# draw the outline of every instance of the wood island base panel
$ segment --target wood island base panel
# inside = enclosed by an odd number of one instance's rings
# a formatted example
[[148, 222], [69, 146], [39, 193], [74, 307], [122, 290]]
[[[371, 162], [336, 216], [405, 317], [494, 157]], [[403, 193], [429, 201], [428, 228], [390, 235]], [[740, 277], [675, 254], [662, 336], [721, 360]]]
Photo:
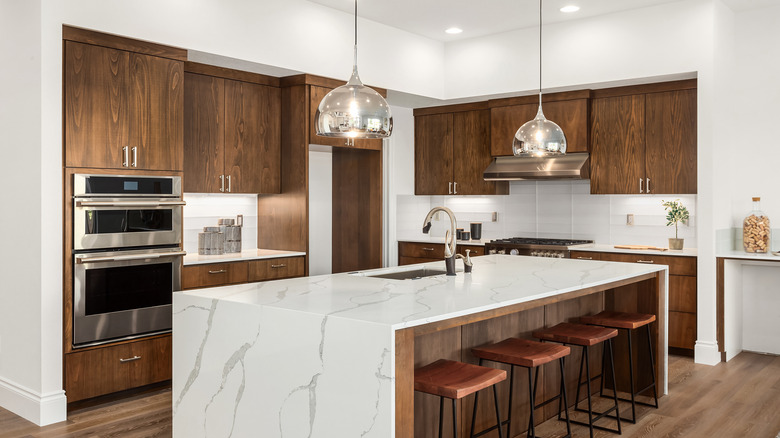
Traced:
[[[492, 255], [474, 259], [474, 273], [448, 277], [441, 275], [413, 280], [389, 280], [371, 276], [393, 271], [418, 268], [423, 265], [185, 291], [174, 296], [173, 437], [258, 436], [268, 437], [303, 436], [435, 437], [437, 405], [412, 389], [414, 368], [444, 357], [474, 363], [469, 348], [511, 336], [530, 337], [530, 331], [605, 309], [654, 313], [659, 320], [652, 327], [659, 395], [666, 393], [666, 311], [667, 267], [663, 266], [546, 258]], [[579, 353], [567, 359], [567, 387], [572, 405]], [[473, 398], [458, 404], [460, 433], [468, 426]], [[543, 374], [540, 392], [557, 385], [555, 374]], [[476, 421], [487, 423], [490, 403], [484, 403]], [[649, 363], [635, 368], [641, 380], [649, 379]], [[615, 356], [625, 355], [624, 339], [616, 338]], [[601, 354], [591, 354], [593, 375], [598, 372]], [[518, 402], [512, 411], [514, 416], [528, 407]], [[553, 414], [552, 407], [537, 414], [540, 420]], [[443, 261], [424, 264], [431, 268], [443, 268]], [[501, 384], [498, 396], [506, 398], [506, 385]], [[525, 428], [519, 420], [513, 434]], [[647, 347], [636, 341], [635, 348]]]

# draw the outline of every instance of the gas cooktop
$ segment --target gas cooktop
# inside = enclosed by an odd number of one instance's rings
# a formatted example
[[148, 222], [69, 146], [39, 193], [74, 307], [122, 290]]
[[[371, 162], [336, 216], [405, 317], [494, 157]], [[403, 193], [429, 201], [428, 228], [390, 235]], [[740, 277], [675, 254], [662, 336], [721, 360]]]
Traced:
[[512, 237], [514, 238], [492, 240], [485, 244], [486, 252], [492, 254], [526, 255], [539, 257], [570, 258], [570, 247], [581, 245], [593, 244], [594, 240], [562, 239], [534, 238], [519, 237]]
[[566, 246], [588, 244], [594, 243], [593, 240], [556, 239], [541, 238], [511, 237], [513, 238], [491, 240], [491, 243], [519, 245], [538, 245], [561, 246]]

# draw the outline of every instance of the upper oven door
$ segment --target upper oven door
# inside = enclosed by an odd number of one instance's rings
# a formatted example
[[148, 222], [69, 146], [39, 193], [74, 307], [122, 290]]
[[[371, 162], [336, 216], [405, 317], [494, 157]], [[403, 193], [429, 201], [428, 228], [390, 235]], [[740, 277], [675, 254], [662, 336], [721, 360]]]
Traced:
[[117, 198], [74, 198], [73, 250], [123, 248], [156, 245], [171, 245], [180, 244], [182, 240], [181, 225], [184, 201], [174, 198], [147, 198], [139, 199]]

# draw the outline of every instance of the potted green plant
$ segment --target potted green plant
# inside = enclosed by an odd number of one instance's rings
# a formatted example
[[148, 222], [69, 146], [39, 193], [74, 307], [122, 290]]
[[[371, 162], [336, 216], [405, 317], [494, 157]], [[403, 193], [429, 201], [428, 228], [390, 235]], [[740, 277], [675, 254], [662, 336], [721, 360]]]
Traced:
[[689, 213], [686, 207], [678, 199], [674, 201], [662, 201], [662, 204], [667, 212], [666, 218], [667, 220], [667, 226], [675, 225], [675, 238], [669, 238], [669, 250], [682, 250], [684, 239], [678, 237], [678, 224], [689, 219]]

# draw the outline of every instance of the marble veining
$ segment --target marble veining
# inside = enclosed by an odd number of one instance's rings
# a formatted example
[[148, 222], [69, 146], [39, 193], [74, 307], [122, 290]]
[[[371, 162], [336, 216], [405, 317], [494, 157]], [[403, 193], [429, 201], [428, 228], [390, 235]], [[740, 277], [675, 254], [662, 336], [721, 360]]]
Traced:
[[[663, 266], [514, 256], [494, 255], [475, 258], [474, 273], [449, 277], [442, 275], [413, 280], [393, 280], [371, 277], [390, 270], [386, 269], [220, 287], [175, 293], [173, 303], [174, 330], [173, 429], [174, 437], [336, 437], [394, 437], [395, 365], [394, 334], [396, 330], [524, 302], [667, 269]], [[443, 262], [425, 264], [438, 269]]]

